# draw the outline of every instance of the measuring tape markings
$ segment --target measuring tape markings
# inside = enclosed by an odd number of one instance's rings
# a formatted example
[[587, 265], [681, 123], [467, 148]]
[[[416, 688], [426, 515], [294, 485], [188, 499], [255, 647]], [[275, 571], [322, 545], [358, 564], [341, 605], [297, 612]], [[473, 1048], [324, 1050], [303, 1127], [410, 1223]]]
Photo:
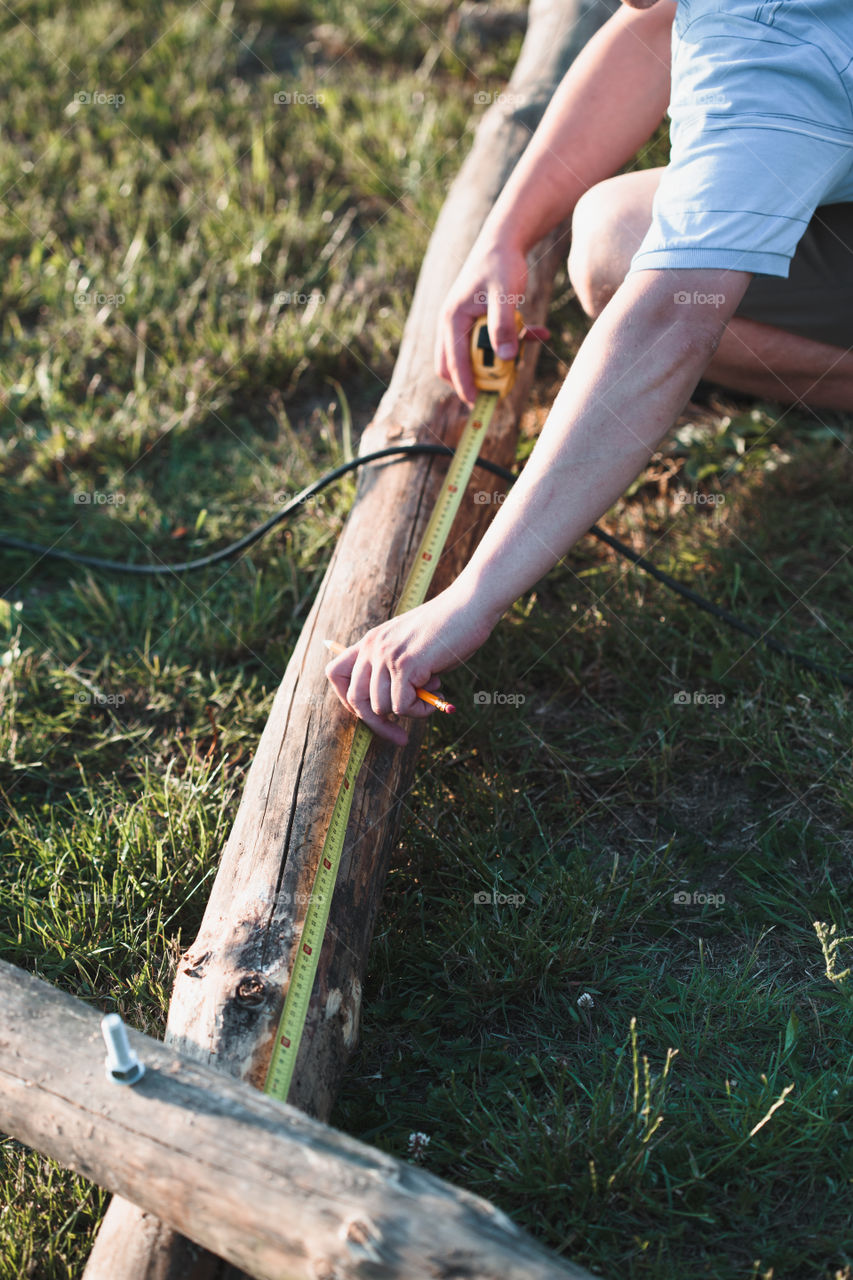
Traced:
[[[319, 958], [328, 923], [332, 896], [337, 879], [356, 781], [374, 733], [362, 722], [358, 722], [320, 856], [267, 1075], [263, 1091], [285, 1102], [290, 1088], [319, 963]], [[470, 414], [398, 602], [394, 617], [423, 603], [476, 461], [481, 440], [488, 428], [499, 396], [493, 392], [480, 392]]]
[[498, 397], [492, 392], [481, 392], [478, 396], [456, 449], [441, 493], [435, 505], [395, 611], [394, 617], [415, 607], [424, 601], [437, 565], [475, 464], [481, 440], [488, 428]]
[[[319, 860], [264, 1086], [265, 1092], [286, 1102], [294, 1073], [327, 926], [351, 809], [355, 784], [374, 734], [361, 720], [356, 727], [346, 765]], [[498, 359], [489, 343], [485, 316], [475, 322], [471, 340], [472, 367], [481, 388], [468, 418], [393, 615], [397, 616], [423, 603], [478, 456], [481, 441], [489, 427], [498, 399], [512, 387], [519, 356], [512, 360]], [[516, 311], [516, 326], [520, 339], [525, 335], [521, 316]]]

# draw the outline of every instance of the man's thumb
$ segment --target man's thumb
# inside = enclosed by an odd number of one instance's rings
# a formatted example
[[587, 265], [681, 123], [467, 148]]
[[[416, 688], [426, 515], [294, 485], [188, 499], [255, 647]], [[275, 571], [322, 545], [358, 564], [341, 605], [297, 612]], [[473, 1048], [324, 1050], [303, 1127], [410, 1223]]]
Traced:
[[518, 348], [518, 338], [516, 329], [514, 308], [510, 304], [496, 303], [490, 307], [488, 328], [491, 343], [498, 357], [502, 359], [510, 359], [514, 357]]

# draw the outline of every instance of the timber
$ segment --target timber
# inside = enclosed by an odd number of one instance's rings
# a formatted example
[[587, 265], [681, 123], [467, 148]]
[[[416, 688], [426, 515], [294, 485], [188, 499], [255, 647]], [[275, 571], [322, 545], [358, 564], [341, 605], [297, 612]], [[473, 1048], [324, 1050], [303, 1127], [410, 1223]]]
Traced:
[[[353, 508], [282, 681], [249, 773], [198, 936], [179, 962], [167, 1023], [166, 1042], [186, 1056], [262, 1088], [322, 844], [356, 724], [339, 703], [324, 676], [326, 635], [347, 645], [392, 614], [448, 465], [445, 458], [371, 464], [362, 469]], [[483, 115], [470, 152], [449, 192], [426, 253], [390, 386], [358, 446], [362, 454], [389, 444], [414, 441], [455, 444], [465, 421], [466, 409], [433, 371], [433, 352], [439, 311], [468, 251], [567, 67], [595, 30], [619, 7], [619, 0], [532, 0], [526, 37], [506, 93]], [[425, 722], [415, 721], [405, 750], [374, 740], [358, 784], [312, 1000], [288, 1101], [313, 1117], [328, 1120], [349, 1057], [358, 1041], [363, 978], [383, 886], [413, 779]], [[198, 1258], [166, 1225], [159, 1226], [125, 1201], [112, 1201], [84, 1276], [90, 1280], [239, 1280], [210, 1257]], [[433, 595], [453, 580], [470, 557], [496, 507], [491, 503], [473, 504], [472, 491], [499, 487], [487, 473], [476, 470], [433, 582]], [[496, 410], [482, 453], [505, 467], [514, 461], [520, 413], [534, 377], [535, 344], [527, 344], [514, 391]], [[532, 253], [523, 316], [531, 324], [545, 322], [555, 271], [566, 255], [568, 226], [562, 227]]]
[[448, 33], [454, 48], [466, 34], [476, 37], [481, 47], [507, 38], [511, 35], [526, 30], [528, 15], [525, 9], [503, 7], [485, 0], [462, 0], [457, 9], [450, 14], [447, 25]]
[[165, 1044], [130, 1029], [128, 1040], [147, 1068], [140, 1083], [125, 1088], [107, 1080], [99, 1012], [93, 1007], [0, 960], [0, 1047], [0, 1126], [11, 1135], [96, 1182], [121, 1193], [230, 1262], [265, 1280], [418, 1280], [428, 1277], [477, 1276], [485, 1280], [592, 1280], [588, 1273], [557, 1259], [489, 1203], [418, 1168], [380, 1152], [219, 1071], [182, 1057]]

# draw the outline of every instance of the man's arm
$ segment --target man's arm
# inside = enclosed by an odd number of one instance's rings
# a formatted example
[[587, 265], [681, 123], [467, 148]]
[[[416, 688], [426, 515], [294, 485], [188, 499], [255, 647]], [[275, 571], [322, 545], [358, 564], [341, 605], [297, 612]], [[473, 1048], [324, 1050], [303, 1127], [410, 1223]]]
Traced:
[[716, 270], [640, 271], [629, 275], [588, 334], [557, 397], [526, 466], [455, 584], [469, 593], [473, 607], [494, 625], [511, 603], [538, 581], [618, 498], [641, 471], [692, 393], [751, 277], [748, 273]]
[[402, 728], [387, 721], [389, 713], [418, 716], [430, 713], [414, 692], [439, 673], [462, 663], [482, 644], [510, 604], [536, 583], [614, 502], [646, 464], [651, 453], [674, 422], [706, 366], [751, 277], [749, 273], [719, 270], [646, 270], [629, 275], [589, 332], [556, 400], [528, 462], [470, 560], [455, 581], [435, 599], [374, 629], [325, 668], [341, 700], [380, 735], [400, 745], [407, 740]]
[[662, 0], [651, 10], [640, 12], [621, 7], [588, 42], [564, 77], [533, 136], [486, 221], [445, 304], [437, 338], [436, 366], [440, 375], [451, 381], [461, 398], [472, 404], [476, 395], [470, 370], [467, 336], [474, 318], [487, 308], [476, 298], [488, 295], [489, 332], [494, 346], [510, 357], [517, 349], [512, 302], [500, 302], [501, 297], [523, 294], [526, 281], [526, 254], [550, 231], [570, 215], [581, 195], [596, 183], [615, 174], [655, 132], [669, 103], [671, 30], [676, 0]]

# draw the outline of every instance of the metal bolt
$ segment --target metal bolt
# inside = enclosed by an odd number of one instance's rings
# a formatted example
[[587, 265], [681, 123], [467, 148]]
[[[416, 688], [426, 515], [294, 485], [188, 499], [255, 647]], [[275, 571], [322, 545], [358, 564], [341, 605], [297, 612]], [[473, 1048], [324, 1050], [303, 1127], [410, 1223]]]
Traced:
[[144, 1074], [145, 1069], [144, 1065], [130, 1046], [126, 1029], [120, 1015], [115, 1012], [102, 1017], [101, 1028], [107, 1048], [106, 1071], [107, 1078], [116, 1084], [127, 1085], [134, 1084], [140, 1080]]

